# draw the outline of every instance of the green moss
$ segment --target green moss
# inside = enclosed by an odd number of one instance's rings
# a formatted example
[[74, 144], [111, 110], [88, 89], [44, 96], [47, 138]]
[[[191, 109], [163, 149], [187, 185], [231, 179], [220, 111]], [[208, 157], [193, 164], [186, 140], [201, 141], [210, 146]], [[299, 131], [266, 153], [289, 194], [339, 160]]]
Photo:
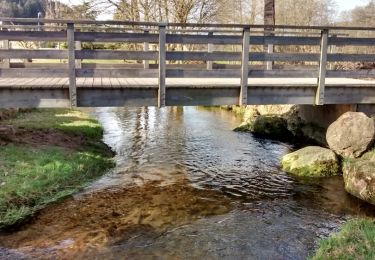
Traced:
[[83, 144], [78, 151], [60, 147], [46, 146], [34, 147], [26, 145], [11, 144], [0, 148], [0, 229], [19, 223], [50, 203], [72, 194], [79, 190], [92, 180], [101, 175], [108, 169], [114, 166], [112, 159], [112, 154], [106, 146], [100, 142], [102, 129], [98, 122], [90, 118], [84, 113], [79, 111], [58, 109], [60, 110], [36, 110], [29, 113], [19, 115], [16, 119], [6, 121], [5, 123], [20, 127], [36, 129], [58, 129], [69, 134], [78, 134], [88, 137], [87, 142]]
[[240, 132], [251, 132], [252, 130], [252, 125], [250, 124], [244, 123], [234, 129], [233, 131]]
[[286, 172], [290, 173], [297, 176], [306, 177], [324, 177], [336, 175], [340, 174], [340, 167], [336, 155], [331, 150], [324, 148], [316, 146], [309, 146], [304, 148], [283, 156], [281, 163], [282, 169]]
[[324, 162], [319, 162], [312, 164], [308, 166], [296, 168], [292, 168], [290, 164], [288, 163], [282, 163], [282, 167], [283, 171], [302, 177], [327, 177], [335, 175], [338, 175], [340, 171], [338, 165], [336, 161], [328, 161]]
[[235, 129], [235, 131], [247, 131], [251, 132], [256, 135], [273, 139], [282, 140], [291, 140], [293, 137], [291, 133], [288, 129], [286, 120], [278, 116], [268, 115], [260, 115], [255, 118], [254, 121], [244, 124]]
[[340, 232], [320, 241], [319, 246], [314, 256], [311, 257], [312, 260], [329, 259], [346, 259], [350, 260], [365, 259], [375, 259], [375, 221], [372, 219], [354, 219], [349, 221], [341, 228]]
[[221, 106], [222, 109], [228, 110], [234, 112], [235, 114], [239, 116], [243, 116], [246, 112], [247, 108], [246, 106], [232, 106], [226, 105], [228, 106]]

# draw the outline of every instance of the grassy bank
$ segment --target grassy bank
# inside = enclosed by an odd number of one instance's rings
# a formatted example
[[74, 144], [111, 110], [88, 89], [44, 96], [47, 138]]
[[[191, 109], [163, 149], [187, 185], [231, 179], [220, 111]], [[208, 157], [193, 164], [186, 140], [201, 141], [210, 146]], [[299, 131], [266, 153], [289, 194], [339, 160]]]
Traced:
[[312, 260], [329, 259], [351, 259], [355, 260], [360, 259], [375, 259], [375, 220], [367, 219], [353, 219], [344, 224], [340, 231], [326, 239], [322, 240], [319, 244], [319, 247], [315, 255], [311, 258]]
[[102, 136], [102, 129], [96, 120], [91, 119], [83, 112], [66, 109], [50, 109], [46, 110], [35, 110], [29, 113], [22, 113], [14, 119], [4, 121], [0, 121], [0, 125], [12, 125], [15, 134], [5, 138], [10, 141], [5, 145], [0, 147], [0, 229], [20, 222], [48, 204], [73, 193], [84, 187], [87, 183], [100, 175], [113, 166], [112, 154], [106, 146], [100, 141]]

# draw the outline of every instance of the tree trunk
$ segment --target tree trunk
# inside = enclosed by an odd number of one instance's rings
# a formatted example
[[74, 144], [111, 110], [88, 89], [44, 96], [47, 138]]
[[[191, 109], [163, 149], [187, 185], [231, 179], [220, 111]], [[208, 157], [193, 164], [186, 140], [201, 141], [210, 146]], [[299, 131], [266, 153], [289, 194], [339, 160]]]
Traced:
[[[275, 0], [265, 0], [264, 5], [264, 25], [275, 25]], [[264, 51], [268, 53], [272, 53], [274, 49], [273, 45], [264, 45]], [[266, 26], [265, 31], [265, 35], [272, 35], [272, 31], [274, 30], [272, 27], [268, 28]], [[273, 62], [271, 61], [267, 62], [266, 61], [266, 66], [267, 70], [272, 70]]]
[[267, 25], [275, 25], [275, 0], [265, 0], [264, 9], [264, 24]]

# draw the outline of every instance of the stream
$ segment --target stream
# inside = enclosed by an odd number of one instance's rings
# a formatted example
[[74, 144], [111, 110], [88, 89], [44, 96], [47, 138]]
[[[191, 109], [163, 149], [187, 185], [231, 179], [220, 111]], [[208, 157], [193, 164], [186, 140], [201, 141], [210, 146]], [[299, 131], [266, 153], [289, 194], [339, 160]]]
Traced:
[[44, 209], [32, 220], [17, 230], [0, 235], [0, 258], [9, 259], [304, 259], [313, 253], [319, 239], [337, 231], [338, 227], [349, 218], [361, 215], [374, 215], [375, 208], [347, 194], [341, 177], [309, 180], [292, 178], [279, 169], [280, 158], [293, 149], [292, 145], [254, 137], [250, 134], [231, 131], [242, 122], [240, 118], [225, 110], [196, 107], [174, 107], [159, 109], [158, 108], [100, 108], [91, 111], [105, 129], [104, 142], [116, 152], [116, 167], [99, 179], [91, 184], [82, 192]]

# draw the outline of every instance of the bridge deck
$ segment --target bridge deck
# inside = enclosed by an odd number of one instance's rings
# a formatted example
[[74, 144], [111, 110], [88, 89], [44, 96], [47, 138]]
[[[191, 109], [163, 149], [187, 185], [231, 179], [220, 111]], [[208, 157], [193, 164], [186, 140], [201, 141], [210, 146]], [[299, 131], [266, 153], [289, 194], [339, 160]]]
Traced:
[[[335, 104], [375, 104], [375, 69], [370, 65], [375, 59], [375, 27], [334, 27], [274, 26], [272, 34], [266, 33], [270, 26], [248, 25], [138, 23], [122, 21], [85, 21], [0, 18], [4, 23], [0, 32], [3, 49], [0, 50], [0, 107], [52, 107], [143, 106], [206, 106], [266, 104], [307, 104], [312, 105]], [[14, 47], [14, 42], [66, 42], [67, 49], [42, 47], [37, 49], [24, 47], [22, 43]], [[111, 43], [122, 48], [85, 49], [83, 43], [89, 43], [99, 47], [98, 43]], [[57, 59], [63, 64], [56, 64]]]
[[[77, 87], [90, 88], [158, 88], [158, 78], [127, 78], [89, 77], [87, 78], [77, 78]], [[236, 88], [240, 87], [240, 79], [230, 78], [167, 78], [166, 83], [166, 87], [211, 88], [219, 88], [223, 87], [228, 88], [232, 87]], [[69, 88], [69, 78], [0, 78], [0, 88], [26, 88]], [[273, 87], [277, 88], [298, 87], [307, 87], [316, 88], [317, 80], [316, 78], [250, 78], [248, 81], [249, 88], [254, 87]], [[375, 87], [375, 80], [365, 80], [346, 78], [326, 78], [326, 87]]]

